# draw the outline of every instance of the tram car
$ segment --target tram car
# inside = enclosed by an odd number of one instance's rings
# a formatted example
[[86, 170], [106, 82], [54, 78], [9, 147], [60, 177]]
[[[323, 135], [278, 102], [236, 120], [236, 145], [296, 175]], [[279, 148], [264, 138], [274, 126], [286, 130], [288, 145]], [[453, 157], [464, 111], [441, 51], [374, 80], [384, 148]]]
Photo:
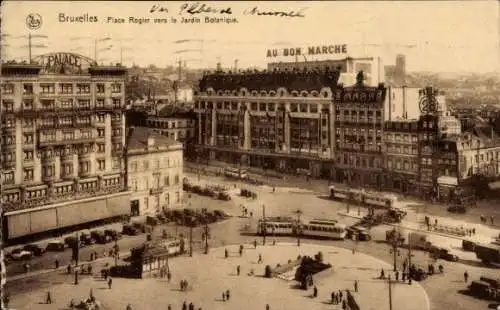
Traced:
[[293, 235], [296, 233], [297, 221], [292, 219], [291, 217], [271, 217], [273, 218], [259, 219], [258, 223], [257, 232], [259, 236], [264, 234], [271, 235], [280, 235], [282, 236]]
[[300, 224], [300, 231], [302, 236], [307, 237], [316, 237], [341, 240], [345, 239], [347, 232], [346, 225], [338, 223], [339, 222], [335, 220], [319, 219], [314, 219], [305, 224]]
[[396, 196], [392, 195], [375, 192], [366, 191], [362, 189], [355, 189], [336, 186], [329, 186], [330, 199], [344, 201], [349, 201], [349, 202], [366, 206], [378, 208], [390, 208], [394, 207], [397, 200]]

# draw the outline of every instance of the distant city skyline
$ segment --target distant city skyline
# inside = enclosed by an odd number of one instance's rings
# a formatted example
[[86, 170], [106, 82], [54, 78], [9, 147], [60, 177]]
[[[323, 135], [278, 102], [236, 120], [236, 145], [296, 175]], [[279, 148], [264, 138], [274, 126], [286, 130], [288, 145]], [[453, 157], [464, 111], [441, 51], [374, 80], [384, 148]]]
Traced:
[[[201, 24], [153, 24], [153, 18], [188, 17], [186, 13], [178, 14], [183, 2], [93, 2], [5, 1], [2, 6], [3, 57], [20, 61], [28, 59], [27, 39], [29, 31], [26, 25], [26, 17], [31, 13], [40, 14], [43, 22], [39, 29], [32, 31], [33, 56], [51, 52], [75, 52], [95, 59], [100, 63], [118, 63], [121, 58], [126, 66], [136, 64], [143, 67], [152, 64], [161, 67], [176, 65], [179, 60], [186, 61], [190, 68], [214, 68], [219, 60], [223, 68], [233, 68], [237, 58], [238, 68], [258, 67], [266, 68], [268, 62], [295, 61], [297, 57], [289, 56], [267, 57], [268, 50], [299, 47], [304, 51], [313, 46], [346, 45], [346, 53], [306, 56], [308, 61], [352, 57], [381, 56], [384, 65], [394, 65], [396, 54], [405, 54], [407, 71], [466, 72], [490, 72], [499, 70], [500, 56], [499, 1], [426, 1], [396, 2], [391, 1], [289, 2], [199, 2], [218, 9], [231, 8], [233, 15], [214, 14], [210, 13], [198, 14]], [[243, 15], [255, 7], [262, 11], [300, 11], [305, 17], [301, 18]], [[239, 23], [203, 23], [205, 17], [236, 17]], [[139, 25], [127, 22], [130, 16], [150, 18], [151, 23]], [[61, 13], [66, 17], [81, 16], [86, 22], [60, 23]], [[154, 5], [166, 9], [170, 12], [149, 12]], [[125, 23], [113, 23], [116, 18], [125, 18]], [[93, 16], [97, 16], [97, 22], [91, 22]], [[94, 44], [96, 39], [100, 39], [95, 49]], [[186, 2], [191, 6], [197, 2]]]

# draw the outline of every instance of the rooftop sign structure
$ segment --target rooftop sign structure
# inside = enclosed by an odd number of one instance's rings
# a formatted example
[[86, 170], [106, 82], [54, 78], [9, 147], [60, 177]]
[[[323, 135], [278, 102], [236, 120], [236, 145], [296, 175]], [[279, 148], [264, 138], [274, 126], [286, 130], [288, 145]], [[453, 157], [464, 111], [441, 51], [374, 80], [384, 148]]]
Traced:
[[97, 66], [97, 62], [87, 57], [78, 54], [61, 52], [55, 53], [50, 53], [38, 56], [33, 60], [37, 63], [42, 66], [42, 73], [49, 74], [84, 74], [88, 73], [88, 68]]

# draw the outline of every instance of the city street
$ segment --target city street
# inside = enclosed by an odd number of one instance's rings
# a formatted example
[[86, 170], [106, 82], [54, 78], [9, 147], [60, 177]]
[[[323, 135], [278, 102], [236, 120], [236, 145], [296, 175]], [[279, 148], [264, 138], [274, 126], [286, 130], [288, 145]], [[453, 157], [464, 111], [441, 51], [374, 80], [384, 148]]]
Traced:
[[[300, 208], [303, 212], [302, 218], [305, 220], [313, 218], [335, 218], [348, 225], [358, 220], [350, 216], [342, 216], [338, 213], [345, 213], [347, 205], [326, 199], [320, 193], [296, 187], [276, 187], [274, 194], [272, 186], [255, 186], [226, 180], [222, 178], [200, 176], [200, 184], [224, 184], [231, 187], [232, 201], [221, 201], [192, 194], [187, 199], [187, 207], [196, 209], [203, 208], [223, 210], [233, 216], [231, 219], [210, 225], [211, 238], [209, 242], [210, 247], [219, 247], [234, 244], [248, 244], [255, 240], [262, 242], [262, 237], [242, 236], [239, 232], [245, 225], [255, 229], [256, 220], [261, 217], [264, 208], [267, 216], [295, 216], [295, 211]], [[468, 286], [463, 282], [463, 274], [466, 270], [470, 275], [470, 279], [478, 279], [481, 275], [496, 276], [497, 270], [483, 267], [474, 257], [455, 263], [440, 261], [436, 262], [423, 252], [413, 251], [412, 261], [425, 269], [429, 263], [442, 264], [445, 271], [443, 275], [434, 275], [421, 283], [426, 290], [430, 300], [431, 310], [443, 309], [443, 307], [452, 307], [458, 310], [475, 309], [480, 305], [486, 307], [488, 303], [457, 293]], [[308, 243], [334, 246], [349, 249], [355, 248], [357, 252], [364, 253], [391, 264], [393, 256], [388, 245], [379, 241], [385, 239], [385, 231], [392, 228], [386, 224], [372, 229], [373, 242], [328, 241], [307, 240]], [[16, 300], [15, 296], [32, 287], [45, 288], [57, 283], [68, 282], [68, 276], [62, 271], [36, 277], [36, 280], [15, 280], [7, 283], [7, 288]], [[131, 247], [138, 245], [147, 239], [145, 235], [133, 237], [125, 236], [119, 244], [122, 253], [126, 253]], [[47, 253], [44, 257], [35, 259], [32, 268], [53, 268], [55, 253]], [[200, 253], [203, 247], [201, 241], [202, 227], [194, 229], [193, 236], [195, 252]], [[258, 197], [254, 200], [237, 196], [241, 187], [257, 191]], [[431, 240], [442, 243], [448, 243], [456, 248], [457, 239], [429, 234]], [[187, 228], [169, 225], [165, 228], [169, 234], [188, 234]], [[16, 263], [8, 267], [9, 274], [19, 274], [22, 270], [22, 264]], [[269, 236], [267, 240], [268, 244], [275, 240], [279, 243], [296, 241], [292, 238], [286, 238]], [[71, 251], [67, 251], [58, 258], [63, 266], [69, 262]], [[93, 248], [82, 249], [80, 260], [87, 260]], [[397, 258], [399, 266], [407, 255], [407, 249], [400, 249], [400, 254]], [[242, 217], [242, 205], [254, 214], [252, 218]], [[94, 245], [98, 252], [110, 248], [113, 244], [106, 245]], [[197, 183], [197, 175], [185, 174], [192, 182]], [[357, 206], [350, 206], [351, 213], [357, 214]], [[454, 249], [462, 256], [473, 254]], [[159, 235], [164, 227], [157, 227], [155, 233]], [[172, 261], [185, 260], [182, 256]], [[360, 215], [363, 215], [364, 209], [360, 207]], [[104, 260], [97, 263], [102, 265]]]

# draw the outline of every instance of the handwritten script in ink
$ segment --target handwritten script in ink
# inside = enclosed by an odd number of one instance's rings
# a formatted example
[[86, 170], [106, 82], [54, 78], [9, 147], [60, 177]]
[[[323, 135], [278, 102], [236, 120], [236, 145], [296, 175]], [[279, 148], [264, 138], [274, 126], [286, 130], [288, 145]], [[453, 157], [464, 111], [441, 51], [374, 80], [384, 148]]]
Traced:
[[246, 10], [244, 11], [244, 15], [265, 16], [285, 17], [294, 18], [303, 18], [305, 17], [304, 13], [305, 9], [304, 8], [297, 11], [290, 10], [290, 11], [267, 10], [262, 10], [256, 6], [250, 10]]

